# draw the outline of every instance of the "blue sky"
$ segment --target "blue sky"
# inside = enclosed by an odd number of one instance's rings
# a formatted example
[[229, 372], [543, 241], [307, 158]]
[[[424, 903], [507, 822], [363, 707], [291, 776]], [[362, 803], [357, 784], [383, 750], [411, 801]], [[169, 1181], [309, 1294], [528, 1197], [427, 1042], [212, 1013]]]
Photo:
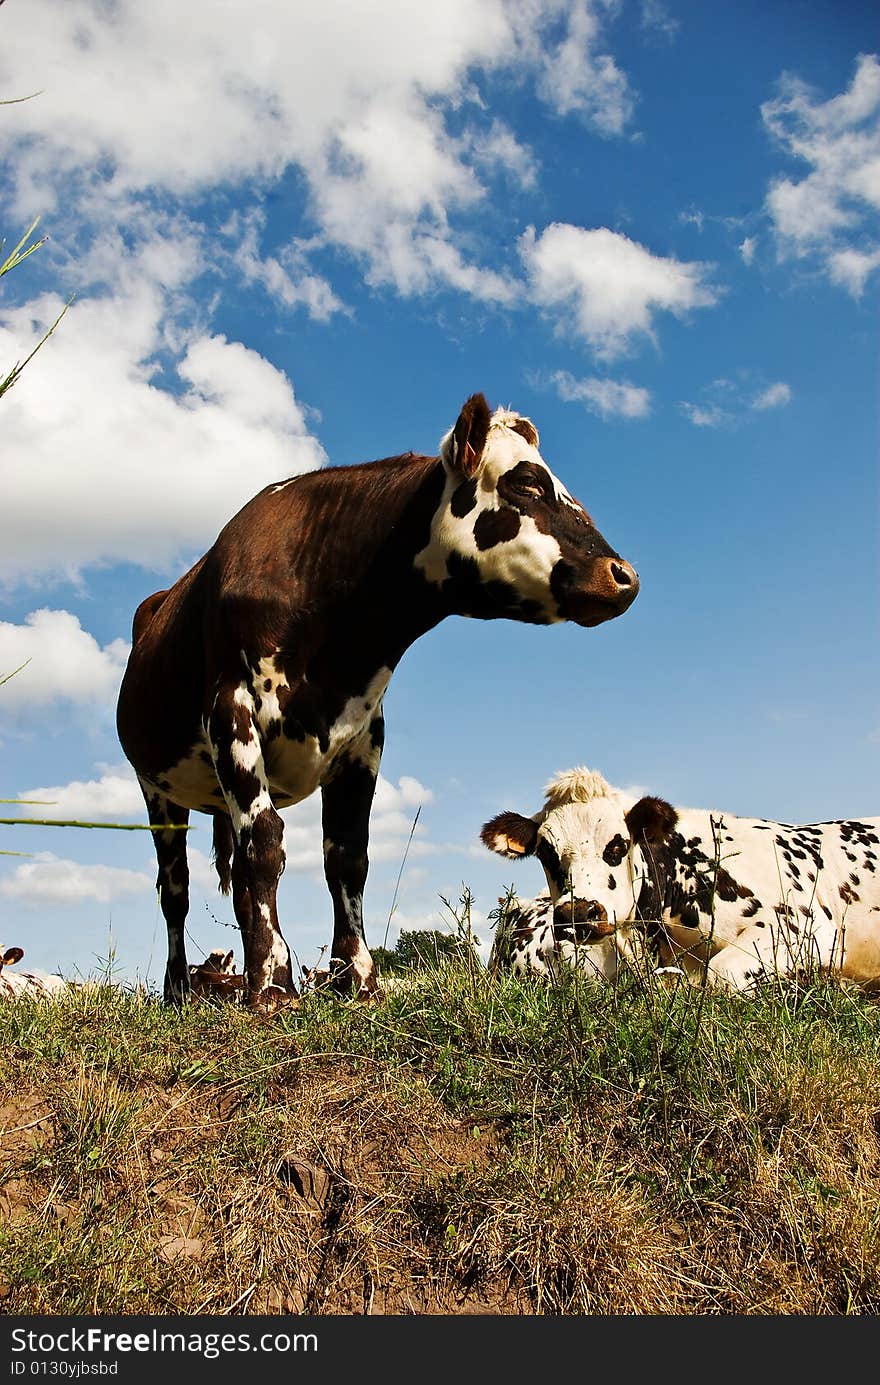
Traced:
[[[143, 822], [139, 793], [114, 735], [115, 701], [137, 602], [184, 572], [244, 501], [267, 483], [312, 467], [435, 448], [473, 390], [534, 419], [547, 461], [641, 576], [641, 596], [625, 617], [594, 630], [450, 619], [407, 652], [386, 694], [388, 739], [374, 814], [366, 908], [368, 942], [382, 942], [413, 818], [420, 811], [389, 929], [442, 926], [467, 882], [479, 930], [508, 883], [530, 895], [543, 883], [538, 863], [504, 864], [477, 843], [481, 823], [505, 807], [533, 813], [552, 774], [579, 763], [682, 804], [803, 822], [878, 812], [877, 304], [880, 269], [880, 30], [873, 5], [796, 0], [711, 5], [654, 0], [448, 0], [433, 13], [404, 0], [308, 5], [191, 3], [79, 0], [7, 0], [0, 8], [0, 99], [34, 98], [0, 108], [0, 232], [11, 245], [36, 215], [49, 242], [0, 284], [0, 374], [24, 356], [72, 294], [75, 304], [0, 406], [0, 674], [31, 661], [2, 688], [2, 795], [54, 799], [58, 816]], [[112, 945], [119, 976], [162, 978], [165, 945], [148, 834], [5, 827], [0, 860], [0, 942], [22, 945], [32, 966], [88, 973]], [[304, 963], [330, 939], [330, 904], [321, 873], [317, 798], [286, 812], [288, 861], [280, 896], [284, 935]], [[195, 820], [190, 952], [234, 944], [231, 908], [211, 884], [209, 823]]]

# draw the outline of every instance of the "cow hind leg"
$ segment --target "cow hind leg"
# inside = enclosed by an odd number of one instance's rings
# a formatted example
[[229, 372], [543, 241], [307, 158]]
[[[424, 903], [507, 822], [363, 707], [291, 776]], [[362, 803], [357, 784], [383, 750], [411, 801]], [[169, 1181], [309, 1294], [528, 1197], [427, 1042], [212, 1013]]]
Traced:
[[284, 866], [283, 823], [272, 802], [254, 712], [252, 694], [244, 683], [233, 689], [220, 689], [212, 709], [207, 727], [217, 778], [225, 797], [235, 841], [231, 872], [233, 906], [243, 939], [246, 1003], [253, 1008], [272, 1010], [283, 997], [294, 993], [289, 949], [281, 933], [277, 913], [277, 885]]
[[190, 986], [184, 935], [185, 922], [189, 905], [189, 878], [186, 835], [189, 812], [141, 781], [147, 808], [158, 863], [157, 886], [160, 906], [167, 928], [168, 952], [163, 991], [165, 1003], [180, 1005], [188, 998]]

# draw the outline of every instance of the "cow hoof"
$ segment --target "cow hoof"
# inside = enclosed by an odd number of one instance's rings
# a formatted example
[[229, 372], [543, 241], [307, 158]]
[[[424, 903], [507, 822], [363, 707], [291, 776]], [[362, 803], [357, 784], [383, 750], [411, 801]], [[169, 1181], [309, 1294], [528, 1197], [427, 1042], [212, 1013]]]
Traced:
[[300, 1008], [300, 1002], [295, 993], [274, 985], [270, 985], [257, 992], [250, 995], [246, 1003], [247, 1008], [253, 1012], [267, 1017], [285, 1009], [296, 1009]]

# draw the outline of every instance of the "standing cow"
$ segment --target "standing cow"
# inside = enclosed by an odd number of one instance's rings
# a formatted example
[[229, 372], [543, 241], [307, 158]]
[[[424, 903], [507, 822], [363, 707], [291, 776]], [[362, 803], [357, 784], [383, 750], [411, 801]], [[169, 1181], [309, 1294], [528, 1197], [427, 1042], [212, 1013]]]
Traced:
[[481, 393], [469, 398], [436, 457], [408, 454], [362, 465], [318, 470], [266, 487], [229, 522], [207, 554], [169, 590], [147, 597], [134, 616], [133, 645], [118, 700], [119, 739], [140, 780], [153, 828], [159, 865], [158, 886], [169, 942], [164, 997], [180, 1003], [190, 985], [182, 935], [188, 906], [186, 833], [169, 826], [185, 823], [191, 808], [213, 815], [215, 858], [222, 889], [230, 888], [243, 939], [246, 1000], [268, 1010], [293, 989], [290, 955], [278, 924], [275, 893], [284, 862], [282, 821], [277, 811], [322, 789], [325, 873], [334, 909], [332, 964], [337, 985], [366, 995], [375, 989], [374, 968], [363, 934], [362, 897], [367, 871], [368, 822], [384, 738], [382, 699], [393, 670], [413, 641], [451, 614], [543, 624], [569, 620], [588, 628], [626, 612], [638, 592], [638, 577], [601, 536], [587, 513], [550, 471], [538, 451], [538, 435], [530, 420], [503, 409], [491, 412]]
[[586, 944], [592, 972], [608, 977], [616, 971], [617, 960], [640, 946], [632, 925], [644, 926], [659, 965], [679, 967], [691, 978], [736, 991], [748, 991], [767, 976], [789, 975], [801, 967], [817, 966], [872, 987], [880, 981], [880, 817], [797, 826], [702, 810], [676, 809], [660, 797], [633, 798], [609, 786], [601, 775], [582, 767], [558, 775], [547, 787], [544, 807], [532, 817], [504, 811], [482, 826], [483, 844], [511, 860], [534, 854], [544, 868], [549, 894], [514, 935], [512, 959], [518, 969], [546, 973], [563, 945]]

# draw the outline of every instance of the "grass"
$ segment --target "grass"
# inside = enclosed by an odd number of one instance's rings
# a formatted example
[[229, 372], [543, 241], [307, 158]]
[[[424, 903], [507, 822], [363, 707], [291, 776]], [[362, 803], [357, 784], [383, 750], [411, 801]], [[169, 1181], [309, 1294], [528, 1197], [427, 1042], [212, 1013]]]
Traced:
[[604, 989], [575, 974], [555, 987], [488, 972], [451, 956], [369, 1006], [342, 1002], [316, 992], [269, 1022], [230, 1007], [196, 1003], [177, 1014], [149, 995], [106, 985], [75, 992], [55, 1005], [22, 1000], [0, 1007], [4, 1067], [0, 1116], [0, 1296], [8, 1313], [314, 1313], [873, 1314], [880, 1310], [880, 1008], [867, 996], [822, 979], [769, 986], [755, 1000], [652, 987], [637, 977]]

